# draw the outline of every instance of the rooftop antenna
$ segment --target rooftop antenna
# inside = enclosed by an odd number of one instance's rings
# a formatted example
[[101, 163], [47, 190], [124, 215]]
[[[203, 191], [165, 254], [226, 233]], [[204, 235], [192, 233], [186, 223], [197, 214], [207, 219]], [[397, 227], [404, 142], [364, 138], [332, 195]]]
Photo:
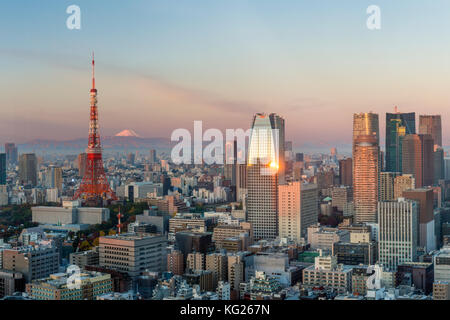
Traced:
[[119, 213], [117, 214], [118, 222], [117, 226], [118, 230], [118, 234], [120, 235], [121, 233], [121, 229], [123, 225], [121, 222], [121, 218], [124, 216], [121, 214], [121, 206], [119, 206]]

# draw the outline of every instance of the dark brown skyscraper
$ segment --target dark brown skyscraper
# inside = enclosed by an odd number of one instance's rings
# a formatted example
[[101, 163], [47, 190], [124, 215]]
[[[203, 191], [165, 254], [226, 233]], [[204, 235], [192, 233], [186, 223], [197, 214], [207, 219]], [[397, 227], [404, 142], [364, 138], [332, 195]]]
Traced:
[[24, 185], [29, 184], [33, 186], [37, 186], [37, 159], [35, 154], [33, 153], [29, 153], [31, 154], [23, 154], [20, 156], [19, 165], [19, 177], [20, 183]]
[[433, 146], [434, 144], [431, 135], [412, 134], [404, 137], [402, 151], [402, 170], [404, 174], [413, 174], [416, 181], [416, 187], [429, 186], [433, 185], [434, 171], [434, 153]]
[[419, 120], [419, 134], [427, 134], [431, 135], [434, 141], [434, 144], [440, 147], [442, 147], [442, 131], [441, 116], [439, 115], [420, 115]]
[[439, 183], [439, 180], [444, 179], [445, 179], [445, 172], [444, 155], [444, 151], [442, 148], [438, 147], [435, 144], [435, 149], [433, 158], [434, 160], [434, 181], [433, 181], [435, 185]]
[[345, 158], [347, 159], [339, 160], [339, 166], [340, 184], [346, 186], [352, 186], [353, 184], [352, 169], [352, 158]]
[[433, 190], [431, 189], [419, 188], [421, 189], [415, 189], [407, 190], [402, 193], [404, 198], [417, 201], [419, 205], [419, 220], [418, 222], [419, 226], [418, 235], [419, 233], [418, 241], [418, 245], [422, 247], [426, 247], [428, 251], [430, 250], [434, 250], [434, 243], [435, 243], [433, 227], [434, 227], [433, 220], [434, 220], [433, 211]]

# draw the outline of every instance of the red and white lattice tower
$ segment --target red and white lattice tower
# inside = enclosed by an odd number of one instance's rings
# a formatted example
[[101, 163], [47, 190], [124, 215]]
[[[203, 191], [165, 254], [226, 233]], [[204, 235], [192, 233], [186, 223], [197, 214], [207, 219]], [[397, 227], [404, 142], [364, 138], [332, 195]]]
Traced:
[[107, 180], [104, 170], [102, 158], [102, 151], [100, 139], [98, 120], [97, 95], [97, 90], [95, 87], [95, 64], [94, 55], [93, 53], [92, 62], [92, 88], [90, 91], [90, 118], [89, 137], [88, 148], [86, 149], [87, 157], [85, 173], [79, 188], [74, 197], [74, 199], [79, 199], [83, 201], [87, 204], [97, 204], [103, 200], [117, 200], [117, 197], [110, 187]]

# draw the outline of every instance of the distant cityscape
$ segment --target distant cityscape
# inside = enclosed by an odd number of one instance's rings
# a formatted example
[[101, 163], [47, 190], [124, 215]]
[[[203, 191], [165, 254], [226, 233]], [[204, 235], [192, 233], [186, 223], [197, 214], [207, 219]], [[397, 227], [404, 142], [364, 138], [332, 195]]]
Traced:
[[[380, 119], [377, 113], [359, 113], [353, 115], [353, 129], [352, 156], [344, 156], [334, 147], [326, 154], [307, 154], [293, 151], [293, 141], [286, 141], [285, 130], [291, 121], [275, 113], [249, 115], [252, 131], [246, 151], [246, 163], [237, 162], [237, 140], [227, 149], [224, 157], [235, 160], [222, 164], [175, 164], [170, 157], [170, 146], [165, 152], [137, 147], [136, 152], [103, 154], [95, 77], [95, 62], [93, 57], [89, 112], [90, 118], [86, 152], [78, 154], [23, 153], [14, 142], [6, 143], [0, 157], [0, 298], [7, 300], [450, 300], [450, 162], [442, 145], [442, 123], [440, 115], [418, 115], [396, 111], [386, 114], [385, 149], [380, 148]], [[118, 134], [118, 138], [139, 137], [131, 129]]]

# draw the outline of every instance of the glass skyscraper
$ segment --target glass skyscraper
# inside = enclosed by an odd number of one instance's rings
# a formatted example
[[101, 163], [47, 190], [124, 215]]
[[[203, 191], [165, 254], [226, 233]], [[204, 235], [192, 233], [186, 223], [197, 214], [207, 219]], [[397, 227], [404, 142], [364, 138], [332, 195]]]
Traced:
[[254, 116], [252, 126], [252, 132], [250, 138], [247, 166], [247, 182], [248, 194], [247, 203], [248, 221], [252, 224], [254, 232], [255, 239], [275, 239], [278, 234], [278, 159], [276, 151], [277, 147], [276, 141], [277, 137], [276, 130], [272, 130], [271, 119], [265, 114], [259, 113]]
[[416, 134], [415, 117], [415, 113], [386, 113], [386, 172], [402, 172], [402, 161], [401, 157], [402, 151], [402, 144], [404, 136], [410, 134]]

